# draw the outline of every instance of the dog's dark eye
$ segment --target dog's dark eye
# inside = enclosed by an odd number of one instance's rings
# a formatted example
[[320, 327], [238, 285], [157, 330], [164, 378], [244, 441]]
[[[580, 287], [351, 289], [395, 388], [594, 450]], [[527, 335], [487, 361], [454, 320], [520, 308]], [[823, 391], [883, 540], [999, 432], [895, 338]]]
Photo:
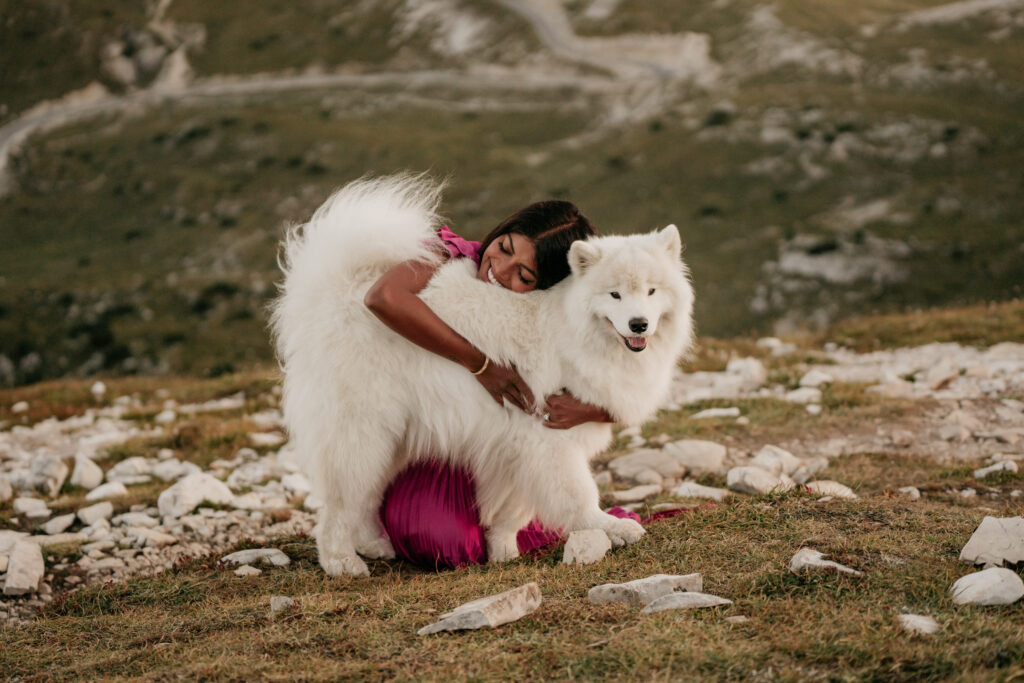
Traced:
[[654, 289], [656, 288], [651, 288], [648, 293], [649, 295], [649, 296], [654, 294], [656, 290]]
[[611, 292], [610, 294], [612, 298], [618, 300], [621, 298], [619, 293], [617, 292]]

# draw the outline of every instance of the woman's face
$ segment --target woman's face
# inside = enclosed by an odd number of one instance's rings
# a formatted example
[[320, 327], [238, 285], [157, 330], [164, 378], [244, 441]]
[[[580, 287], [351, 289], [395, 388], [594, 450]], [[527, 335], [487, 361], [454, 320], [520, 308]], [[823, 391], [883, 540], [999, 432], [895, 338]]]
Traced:
[[535, 244], [531, 239], [519, 233], [506, 233], [492, 241], [482, 255], [477, 277], [486, 282], [499, 285], [516, 292], [526, 292], [534, 289], [537, 281]]

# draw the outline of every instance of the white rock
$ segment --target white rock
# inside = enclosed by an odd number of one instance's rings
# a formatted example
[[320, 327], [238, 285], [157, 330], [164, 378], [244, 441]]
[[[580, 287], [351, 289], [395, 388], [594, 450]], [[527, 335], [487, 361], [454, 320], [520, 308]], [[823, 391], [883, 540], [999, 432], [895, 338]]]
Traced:
[[176, 412], [172, 409], [166, 409], [158, 413], [154, 418], [154, 422], [159, 425], [168, 424], [174, 422], [177, 418]]
[[805, 484], [816, 474], [826, 469], [829, 465], [827, 458], [820, 457], [803, 460], [801, 466], [796, 469], [791, 475], [794, 481], [799, 484]]
[[304, 474], [296, 472], [282, 476], [281, 483], [285, 490], [300, 495], [307, 495], [311, 492], [312, 488], [311, 484]]
[[439, 621], [424, 627], [417, 631], [418, 635], [425, 635], [443, 631], [475, 629], [486, 627], [494, 627], [515, 621], [535, 611], [541, 605], [541, 594], [537, 584], [533, 582], [505, 592], [466, 603], [443, 615]]
[[125, 535], [134, 539], [137, 546], [143, 547], [153, 547], [157, 548], [178, 543], [177, 537], [151, 528], [130, 526], [125, 528]]
[[818, 481], [808, 482], [806, 485], [811, 492], [820, 495], [846, 499], [855, 499], [859, 497], [848, 487], [838, 482], [830, 480], [820, 480]]
[[717, 443], [705, 440], [685, 439], [666, 444], [663, 451], [695, 475], [721, 472], [727, 453], [727, 448]]
[[952, 586], [949, 591], [955, 604], [1000, 605], [1012, 604], [1024, 594], [1024, 581], [1012, 570], [999, 567], [994, 567], [959, 578]]
[[914, 444], [915, 438], [913, 433], [907, 430], [895, 429], [892, 432], [890, 437], [894, 445], [899, 448], [906, 448]]
[[243, 565], [234, 571], [235, 575], [240, 577], [257, 576], [262, 574], [262, 570], [252, 566], [248, 565]]
[[107, 481], [121, 481], [126, 484], [138, 477], [144, 477], [148, 478], [152, 470], [153, 464], [149, 459], [139, 456], [134, 456], [121, 461], [117, 463], [107, 471], [106, 476]]
[[822, 559], [826, 556], [820, 552], [806, 547], [801, 549], [791, 558], [790, 571], [796, 574], [806, 569], [817, 569], [821, 568], [834, 570], [840, 573], [844, 573], [856, 576], [863, 576], [862, 572], [832, 561]]
[[284, 443], [286, 439], [282, 434], [274, 432], [252, 432], [248, 434], [248, 440], [253, 447], [273, 447], [278, 446]]
[[280, 550], [271, 548], [259, 548], [239, 551], [232, 553], [221, 558], [222, 562], [230, 564], [254, 564], [260, 562], [266, 562], [276, 566], [286, 566], [290, 564], [290, 558]]
[[41, 527], [44, 532], [49, 535], [58, 534], [63, 532], [74, 523], [75, 515], [74, 513], [67, 514], [52, 518]]
[[105, 384], [101, 381], [97, 381], [91, 386], [90, 391], [96, 400], [100, 400], [105, 394], [107, 390]]
[[690, 416], [691, 419], [724, 418], [732, 418], [740, 416], [740, 409], [737, 407], [729, 407], [727, 408], [709, 408]]
[[164, 516], [180, 517], [189, 513], [205, 500], [217, 504], [230, 504], [235, 496], [225, 484], [211, 475], [204, 473], [195, 473], [181, 479], [160, 494], [157, 503], [160, 514]]
[[775, 492], [783, 492], [787, 490], [787, 486], [782, 479], [762, 469], [755, 467], [734, 467], [727, 473], [727, 487], [732, 490], [753, 495], [760, 495]]
[[612, 484], [612, 475], [608, 470], [593, 474], [594, 483], [598, 486], [606, 486]]
[[0, 473], [0, 502], [5, 502], [13, 497], [13, 488], [8, 478]]
[[270, 599], [270, 615], [273, 616], [283, 611], [291, 609], [296, 603], [292, 598], [285, 596], [272, 596]]
[[903, 629], [910, 633], [915, 634], [929, 635], [937, 632], [940, 628], [939, 624], [931, 617], [922, 615], [904, 614], [899, 614], [897, 619]]
[[89, 526], [100, 519], [109, 519], [113, 513], [113, 505], [108, 501], [104, 501], [87, 507], [79, 509], [77, 514], [83, 525]]
[[25, 412], [29, 409], [29, 404], [25, 401], [19, 401], [14, 404], [11, 408], [11, 412], [14, 414], [20, 414]]
[[692, 481], [684, 481], [673, 493], [674, 496], [684, 497], [710, 499], [720, 502], [724, 501], [729, 494], [728, 490], [705, 486]]
[[981, 479], [995, 473], [1005, 471], [1015, 473], [1019, 471], [1019, 467], [1015, 461], [1009, 460], [1004, 460], [984, 468], [976, 469], [973, 473], [974, 479]]
[[811, 403], [816, 404], [820, 404], [822, 400], [822, 393], [820, 389], [808, 387], [804, 387], [787, 392], [782, 396], [783, 400], [793, 403], [807, 404]]
[[654, 484], [636, 486], [627, 490], [617, 491], [613, 491], [609, 493], [610, 497], [616, 502], [623, 503], [639, 502], [651, 496], [659, 494], [662, 490], [662, 486]]
[[116, 525], [152, 528], [158, 526], [159, 520], [144, 513], [138, 512], [127, 512], [119, 515], [113, 518], [112, 522]]
[[641, 427], [639, 426], [626, 427], [617, 433], [618, 438], [630, 438], [634, 437], [641, 436]]
[[12, 483], [14, 487], [21, 490], [38, 492], [47, 497], [52, 498], [56, 497], [68, 475], [69, 469], [60, 457], [45, 455], [38, 455], [32, 458], [28, 471], [16, 472], [12, 473]]
[[903, 494], [907, 496], [912, 500], [917, 500], [921, 498], [921, 493], [919, 489], [915, 487], [911, 486], [903, 487], [898, 489], [898, 492]]
[[154, 476], [166, 482], [174, 481], [198, 470], [194, 470], [178, 459], [171, 457], [159, 462], [152, 467], [150, 473]]
[[104, 474], [101, 468], [89, 458], [82, 456], [76, 456], [74, 468], [71, 477], [70, 484], [90, 490], [100, 485], [103, 479]]
[[822, 410], [822, 406], [817, 404], [808, 404], [805, 408], [806, 412], [811, 415], [815, 415], [816, 416], [821, 414]]
[[740, 390], [747, 392], [753, 391], [761, 387], [767, 381], [767, 372], [762, 362], [755, 358], [750, 357], [730, 360], [727, 365], [726, 370], [727, 374], [738, 376], [741, 380]]
[[28, 533], [19, 531], [9, 530], [0, 530], [0, 556], [5, 556], [10, 553], [16, 543], [28, 537]]
[[44, 519], [50, 516], [51, 512], [44, 500], [30, 497], [17, 497], [13, 502], [13, 510], [16, 515], [23, 516], [35, 520]]
[[812, 369], [803, 375], [799, 382], [799, 386], [803, 387], [818, 388], [825, 384], [831, 384], [835, 379], [829, 374], [817, 369]]
[[738, 624], [747, 622], [749, 619], [749, 617], [742, 615], [735, 615], [724, 618], [727, 623]]
[[777, 446], [771, 445], [766, 445], [759, 450], [748, 465], [761, 468], [777, 476], [781, 474], [791, 475], [804, 464], [801, 460], [788, 451]]
[[619, 584], [611, 583], [595, 586], [588, 591], [588, 600], [594, 604], [622, 603], [640, 606], [649, 604], [656, 599], [674, 592], [700, 592], [702, 588], [702, 576], [698, 573], [686, 575], [670, 575], [660, 574]]
[[0, 557], [0, 573], [6, 572], [9, 562], [8, 555], [2, 554]]
[[941, 426], [936, 432], [937, 436], [941, 439], [947, 441], [959, 441], [963, 442], [968, 441], [971, 437], [971, 431], [961, 425], [948, 423]]
[[576, 564], [590, 564], [601, 560], [612, 547], [611, 541], [605, 532], [600, 529], [572, 531], [565, 545], [562, 562], [569, 565]]
[[36, 592], [43, 577], [45, 569], [42, 553], [40, 546], [34, 543], [18, 540], [10, 550], [4, 588], [4, 596], [17, 596]]
[[118, 482], [108, 482], [93, 489], [85, 496], [85, 500], [89, 501], [113, 498], [127, 495], [128, 491], [124, 483]]
[[1000, 518], [985, 516], [960, 553], [960, 560], [974, 564], [982, 564], [987, 567], [1000, 566], [1004, 564], [1014, 564], [1024, 561], [1024, 517]]
[[699, 592], [676, 592], [657, 598], [646, 606], [641, 613], [653, 613], [667, 610], [700, 608], [722, 606], [732, 604], [731, 600], [712, 595]]
[[681, 477], [685, 471], [682, 465], [669, 455], [661, 450], [651, 449], [642, 449], [611, 460], [608, 464], [609, 469], [617, 476], [623, 479], [635, 479], [642, 471], [651, 470], [664, 477]]
[[34, 535], [26, 537], [24, 540], [38, 545], [41, 547], [46, 547], [54, 545], [84, 542], [88, 540], [87, 536], [81, 533], [70, 533], [66, 532], [50, 535]]

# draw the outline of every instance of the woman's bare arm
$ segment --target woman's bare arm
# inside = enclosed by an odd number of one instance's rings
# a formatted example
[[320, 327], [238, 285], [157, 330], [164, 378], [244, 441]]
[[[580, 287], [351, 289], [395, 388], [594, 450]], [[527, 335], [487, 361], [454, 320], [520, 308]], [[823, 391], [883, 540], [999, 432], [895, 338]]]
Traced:
[[567, 391], [546, 396], [544, 409], [545, 415], [545, 426], [555, 429], [568, 429], [587, 422], [595, 422], [612, 423], [616, 420], [602, 407], [587, 403], [582, 401]]
[[[419, 261], [407, 261], [390, 268], [370, 287], [364, 298], [365, 305], [389, 328], [425, 349], [459, 364], [472, 373], [483, 368], [488, 357], [444, 322], [419, 298], [418, 293], [424, 289], [438, 267]], [[475, 377], [499, 404], [505, 399], [527, 412], [533, 411], [534, 398], [528, 386], [514, 367], [508, 367], [489, 361], [485, 370]]]

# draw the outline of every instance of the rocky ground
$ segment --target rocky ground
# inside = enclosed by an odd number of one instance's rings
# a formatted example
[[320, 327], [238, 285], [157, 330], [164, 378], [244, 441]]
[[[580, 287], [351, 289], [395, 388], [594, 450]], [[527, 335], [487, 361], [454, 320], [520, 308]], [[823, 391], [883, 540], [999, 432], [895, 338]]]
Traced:
[[[608, 503], [626, 508], [657, 511], [688, 506], [703, 498], [727, 504], [736, 497], [774, 495], [800, 487], [823, 502], [877, 495], [967, 501], [983, 506], [1008, 505], [1020, 509], [1023, 483], [1017, 476], [1024, 437], [1024, 344], [1004, 342], [982, 349], [947, 342], [861, 354], [834, 344], [810, 349], [767, 337], [753, 345], [754, 356], [733, 355], [721, 370], [678, 373], [671, 400], [653, 426], [619, 430], [614, 451], [600, 458], [594, 473]], [[88, 389], [94, 405], [62, 419], [47, 416], [47, 406], [23, 399], [11, 405], [0, 439], [0, 505], [8, 528], [0, 531], [0, 580], [4, 585], [0, 617], [8, 627], [33, 618], [42, 606], [81, 588], [161, 572], [188, 558], [217, 557], [240, 544], [258, 546], [312, 531], [317, 502], [309, 497], [309, 482], [292, 461], [277, 406], [277, 386], [247, 396], [244, 391], [201, 402], [178, 402], [159, 386], [147, 395], [109, 396], [105, 383], [97, 382]], [[936, 488], [908, 476], [899, 487], [878, 491], [863, 482], [836, 482], [822, 475], [834, 458], [861, 453], [911, 454], [947, 466], [973, 469], [972, 486]], [[242, 429], [211, 453], [186, 442], [198, 419], [236, 424]], [[774, 434], [758, 429], [766, 405], [801, 414], [824, 425]], [[901, 408], [889, 417], [834, 421], [849, 405], [851, 386], [864, 404], [893, 402]], [[676, 438], [679, 425], [718, 424], [720, 438]], [[236, 574], [259, 574], [259, 567], [245, 565]]]

